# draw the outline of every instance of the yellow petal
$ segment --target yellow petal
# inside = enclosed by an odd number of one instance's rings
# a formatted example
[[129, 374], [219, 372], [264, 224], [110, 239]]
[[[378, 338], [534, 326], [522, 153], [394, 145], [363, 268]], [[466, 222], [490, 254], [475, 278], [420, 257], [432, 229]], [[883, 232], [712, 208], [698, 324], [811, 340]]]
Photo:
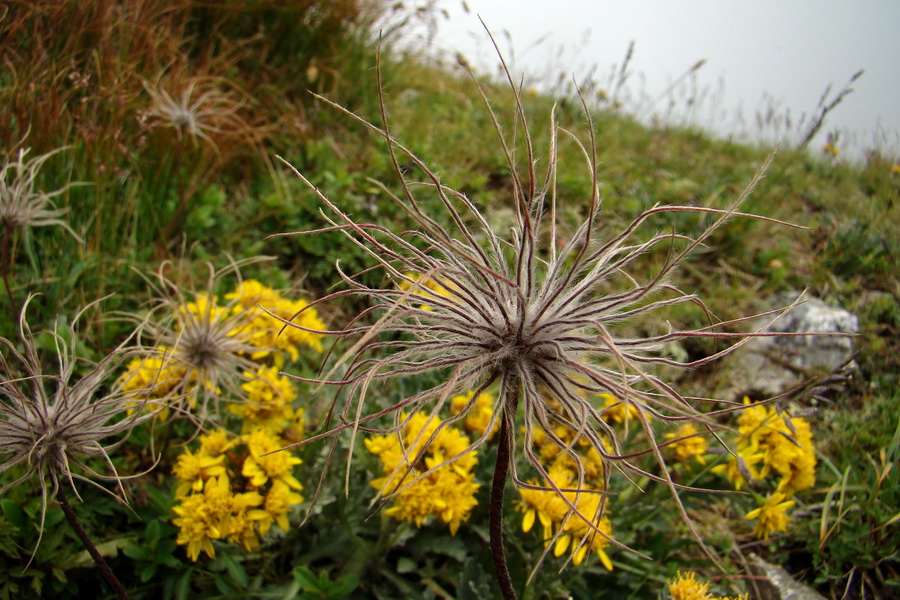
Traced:
[[569, 544], [570, 539], [570, 535], [564, 535], [559, 538], [555, 544], [554, 549], [554, 556], [558, 557], [562, 555], [566, 550]]
[[597, 553], [602, 563], [607, 570], [613, 571], [613, 565], [608, 555], [602, 550], [597, 550]]
[[533, 509], [526, 511], [522, 524], [522, 531], [526, 533], [533, 527], [535, 521], [536, 513], [537, 512]]

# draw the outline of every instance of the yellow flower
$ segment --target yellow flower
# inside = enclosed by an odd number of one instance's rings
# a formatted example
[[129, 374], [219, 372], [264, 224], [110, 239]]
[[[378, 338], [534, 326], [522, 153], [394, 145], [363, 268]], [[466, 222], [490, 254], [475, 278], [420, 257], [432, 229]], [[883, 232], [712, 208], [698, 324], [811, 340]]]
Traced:
[[[465, 429], [480, 436], [484, 434], [488, 427], [493, 414], [494, 398], [490, 393], [482, 392], [470, 408], [464, 419]], [[459, 415], [473, 398], [475, 392], [471, 391], [465, 394], [459, 395], [452, 398], [450, 411], [452, 415]], [[488, 440], [499, 430], [499, 418], [491, 429]]]
[[[453, 300], [456, 294], [456, 289], [453, 284], [445, 280], [440, 280], [426, 279], [420, 283], [421, 278], [420, 274], [406, 273], [405, 277], [420, 285], [410, 294], [413, 296], [426, 299], [446, 299]], [[412, 288], [414, 283], [405, 280], [400, 282], [399, 286], [402, 291], [406, 291]], [[432, 310], [430, 306], [426, 304], [420, 304], [418, 308], [428, 311]]]
[[262, 503], [262, 496], [255, 492], [248, 492], [235, 495], [231, 490], [229, 479], [225, 474], [217, 477], [212, 477], [205, 482], [202, 492], [182, 498], [180, 504], [172, 510], [177, 516], [172, 522], [180, 528], [176, 544], [187, 545], [187, 554], [192, 561], [196, 561], [202, 549], [211, 559], [216, 556], [211, 540], [223, 539], [240, 544], [246, 548], [251, 548], [258, 544], [248, 512], [251, 508]]
[[[474, 482], [472, 474], [462, 476], [445, 466], [428, 475], [417, 480], [409, 486], [391, 496], [392, 506], [386, 510], [385, 514], [398, 520], [412, 522], [421, 527], [431, 516], [435, 516], [441, 521], [449, 526], [451, 534], [455, 535], [462, 521], [468, 520], [472, 509], [478, 504], [474, 497], [480, 485]], [[382, 490], [387, 483], [388, 478], [377, 478], [370, 483], [374, 488]], [[404, 483], [410, 481], [419, 474], [414, 470]]]
[[710, 597], [708, 593], [709, 588], [709, 584], [696, 579], [695, 573], [691, 572], [685, 573], [678, 571], [675, 580], [667, 580], [669, 593], [672, 600], [708, 600]]
[[214, 296], [210, 299], [209, 295], [201, 292], [196, 294], [193, 302], [187, 302], [179, 306], [178, 310], [181, 314], [183, 319], [187, 320], [205, 322], [211, 322], [218, 321], [225, 318], [227, 313], [227, 309], [218, 305], [218, 298]]
[[752, 453], [752, 449], [747, 448], [739, 452], [737, 457], [732, 456], [727, 463], [718, 465], [712, 468], [711, 472], [718, 474], [724, 474], [732, 483], [738, 492], [747, 480], [745, 474], [750, 476], [750, 479], [759, 479], [761, 476], [756, 465], [764, 460], [764, 454], [760, 452]]
[[638, 417], [638, 412], [635, 406], [631, 403], [626, 403], [621, 401], [609, 394], [600, 394], [600, 398], [604, 400], [604, 410], [601, 415], [606, 422], [622, 423]]
[[211, 477], [225, 475], [224, 456], [210, 456], [201, 448], [196, 455], [187, 449], [179, 456], [172, 472], [180, 482], [176, 490], [176, 497], [183, 497], [192, 491], [197, 492], [202, 490], [206, 481]]
[[287, 514], [291, 507], [301, 503], [304, 499], [301, 495], [293, 492], [287, 484], [277, 479], [265, 497], [263, 509], [254, 513], [259, 529], [260, 536], [265, 535], [274, 522], [284, 531], [288, 533], [290, 526]]
[[787, 496], [783, 493], [779, 492], [775, 492], [769, 497], [765, 501], [762, 506], [748, 513], [745, 518], [750, 519], [759, 519], [754, 529], [754, 533], [758, 538], [768, 540], [771, 533], [779, 531], [786, 531], [790, 517], [784, 513], [795, 504], [794, 500], [786, 500]]
[[137, 357], [131, 360], [127, 366], [125, 373], [121, 376], [122, 390], [129, 392], [138, 392], [138, 396], [132, 404], [136, 407], [144, 402], [145, 410], [154, 410], [163, 407], [156, 416], [164, 421], [168, 416], [169, 410], [161, 400], [165, 399], [184, 379], [186, 372], [185, 368], [172, 362], [165, 347], [159, 347], [160, 356]]
[[[419, 528], [433, 516], [449, 526], [451, 534], [455, 535], [462, 522], [468, 519], [472, 510], [477, 504], [475, 495], [480, 485], [475, 482], [471, 470], [477, 462], [476, 452], [467, 452], [471, 442], [460, 430], [447, 426], [438, 431], [441, 421], [424, 413], [414, 413], [399, 434], [374, 436], [363, 441], [370, 452], [379, 456], [385, 477], [376, 478], [369, 484], [382, 494], [390, 497], [392, 505], [384, 513], [398, 520], [415, 523]], [[434, 438], [424, 449], [422, 460], [417, 460], [424, 446], [436, 431]], [[425, 475], [426, 470], [435, 470]], [[455, 459], [445, 465], [448, 459]]]
[[675, 433], [669, 433], [664, 436], [668, 439], [678, 439], [678, 441], [671, 443], [667, 447], [673, 454], [675, 459], [682, 463], [687, 463], [690, 458], [696, 459], [701, 465], [705, 465], [706, 463], [702, 455], [708, 450], [708, 443], [705, 438], [699, 436], [696, 426], [691, 423], [684, 423]]
[[129, 362], [125, 373], [122, 377], [122, 388], [127, 391], [147, 390], [147, 395], [157, 398], [164, 398], [182, 379], [185, 372], [184, 368], [172, 363], [168, 358], [166, 347], [157, 348], [162, 356], [136, 357]]
[[[576, 566], [581, 564], [590, 551], [594, 551], [608, 570], [613, 570], [612, 563], [605, 550], [611, 536], [611, 524], [607, 516], [599, 514], [602, 496], [587, 485], [579, 486], [575, 473], [561, 461], [556, 461], [547, 472], [550, 481], [545, 483], [546, 490], [523, 488], [518, 489], [521, 500], [517, 508], [518, 512], [523, 512], [522, 531], [529, 532], [537, 519], [542, 524], [544, 541], [548, 544], [556, 532], [560, 533], [553, 548], [554, 555], [559, 557], [569, 549], [572, 553], [572, 561]], [[537, 486], [533, 480], [528, 484]], [[577, 513], [572, 510], [572, 505], [577, 509]], [[576, 489], [581, 492], [569, 491]]]
[[230, 439], [230, 434], [223, 429], [218, 429], [200, 436], [199, 439], [202, 451], [208, 455], [214, 457], [222, 455], [233, 448], [237, 444], [238, 440], [234, 439]]
[[245, 459], [242, 469], [242, 475], [249, 478], [252, 485], [259, 487], [265, 485], [268, 480], [280, 480], [293, 489], [298, 491], [303, 489], [301, 483], [293, 476], [292, 471], [294, 465], [301, 464], [302, 460], [293, 456], [287, 451], [277, 452], [283, 445], [277, 437], [270, 431], [263, 429], [257, 429], [242, 437], [247, 446], [250, 455]]
[[[418, 412], [409, 417], [401, 433], [403, 445], [397, 434], [368, 438], [365, 443], [370, 452], [377, 454], [381, 457], [385, 473], [390, 475], [400, 464], [407, 465], [418, 456], [422, 449], [443, 422], [438, 418], [431, 418], [427, 413]], [[428, 445], [426, 461], [433, 461], [438, 457], [441, 463], [448, 459], [454, 459], [448, 467], [464, 475], [468, 473], [478, 461], [475, 452], [467, 452], [472, 442], [460, 430], [452, 427], [444, 427]], [[400, 418], [406, 419], [406, 414]]]
[[834, 156], [837, 156], [841, 154], [841, 150], [833, 144], [828, 143], [823, 146], [823, 151]]
[[204, 550], [209, 558], [215, 558], [215, 551], [210, 540], [222, 538], [222, 534], [215, 521], [209, 513], [204, 495], [200, 494], [194, 494], [183, 499], [180, 505], [172, 510], [180, 517], [173, 520], [174, 524], [179, 527], [179, 533], [177, 539], [177, 545], [187, 544], [187, 556], [194, 562], [198, 559], [200, 551]]
[[562, 529], [564, 534], [559, 537], [554, 547], [554, 556], [560, 556], [571, 546], [573, 564], [577, 566], [581, 564], [589, 551], [594, 551], [606, 569], [612, 571], [613, 565], [605, 550], [612, 535], [610, 519], [605, 515], [598, 518], [597, 513], [601, 499], [601, 494], [582, 492], [574, 503], [583, 517], [574, 512]]
[[705, 582], [697, 580], [695, 573], [691, 572], [683, 573], [679, 570], [675, 579], [667, 580], [669, 593], [671, 600], [746, 600], [747, 595], [742, 595], [736, 599], [728, 597], [714, 597], [709, 594], [709, 584]]
[[[578, 473], [580, 468], [587, 480], [597, 480], [602, 477], [604, 470], [604, 460], [598, 449], [583, 436], [578, 435], [575, 431], [565, 425], [559, 425], [548, 433], [537, 427], [532, 430], [532, 445], [536, 446], [542, 464], [549, 465], [559, 464], [572, 472], [573, 476]], [[604, 448], [608, 451], [612, 449], [609, 442], [601, 437]], [[551, 398], [548, 403], [557, 411], [561, 408]]]
[[[275, 364], [283, 364], [282, 352], [287, 352], [293, 362], [299, 359], [298, 345], [305, 345], [321, 353], [321, 334], [314, 331], [325, 331], [325, 324], [318, 316], [316, 310], [307, 308], [309, 304], [302, 300], [293, 301], [283, 298], [280, 293], [254, 280], [246, 280], [225, 297], [235, 303], [234, 312], [245, 316], [250, 345], [258, 349], [250, 355], [253, 360], [264, 358], [275, 352]], [[286, 321], [297, 325], [301, 328], [285, 325]]]
[[239, 404], [229, 405], [229, 411], [243, 419], [245, 432], [257, 426], [270, 429], [277, 434], [287, 427], [294, 418], [294, 412], [291, 405], [297, 397], [297, 392], [289, 378], [279, 374], [278, 367], [263, 367], [254, 372], [243, 372], [247, 381], [241, 385], [241, 389], [247, 394], [246, 401]]
[[801, 418], [792, 418], [786, 415], [774, 424], [766, 441], [767, 449], [765, 455], [766, 466], [772, 468], [782, 476], [778, 489], [789, 495], [796, 491], [806, 489], [814, 485], [816, 460], [809, 422]]
[[232, 301], [236, 301], [236, 305], [245, 309], [250, 308], [254, 308], [259, 304], [265, 305], [270, 301], [278, 297], [278, 293], [271, 288], [254, 279], [248, 279], [241, 282], [234, 291], [224, 295], [225, 299]]
[[[804, 418], [795, 418], [777, 411], [764, 405], [755, 405], [746, 408], [738, 419], [740, 438], [738, 445], [742, 456], [755, 456], [762, 455], [764, 465], [759, 473], [759, 477], [766, 477], [773, 469], [782, 476], [778, 488], [789, 495], [797, 491], [811, 487], [815, 482], [815, 472], [816, 460], [811, 427]], [[750, 402], [745, 397], [745, 404]]]
[[[562, 522], [569, 510], [569, 506], [561, 495], [552, 489], [544, 490], [524, 488], [518, 488], [521, 501], [516, 509], [524, 513], [522, 524], [522, 530], [526, 533], [532, 529], [536, 519], [540, 522], [543, 528], [543, 539], [547, 540], [552, 537], [554, 527]], [[560, 463], [555, 463], [548, 471], [550, 482], [545, 483], [544, 488], [571, 489], [577, 486], [577, 482], [573, 480], [573, 475], [572, 471]], [[539, 485], [536, 480], [530, 480], [529, 484], [535, 486]]]

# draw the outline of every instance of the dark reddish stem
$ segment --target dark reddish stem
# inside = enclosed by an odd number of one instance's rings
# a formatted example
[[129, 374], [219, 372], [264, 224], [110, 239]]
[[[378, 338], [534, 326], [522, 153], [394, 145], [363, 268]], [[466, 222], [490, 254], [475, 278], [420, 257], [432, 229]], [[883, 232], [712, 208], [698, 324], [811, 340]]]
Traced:
[[129, 596], [83, 528], [78, 520], [67, 499], [64, 489], [64, 485], [60, 484], [58, 488], [58, 493], [57, 497], [61, 507], [68, 521], [91, 556], [100, 569], [112, 589], [120, 600], [129, 600]]
[[503, 527], [504, 491], [509, 469], [512, 451], [512, 427], [518, 402], [518, 386], [512, 384], [507, 391], [508, 396], [504, 405], [504, 412], [499, 433], [499, 443], [492, 484], [489, 509], [489, 523], [490, 545], [496, 580], [500, 588], [504, 600], [516, 600], [517, 596], [512, 583], [507, 563], [503, 539]]

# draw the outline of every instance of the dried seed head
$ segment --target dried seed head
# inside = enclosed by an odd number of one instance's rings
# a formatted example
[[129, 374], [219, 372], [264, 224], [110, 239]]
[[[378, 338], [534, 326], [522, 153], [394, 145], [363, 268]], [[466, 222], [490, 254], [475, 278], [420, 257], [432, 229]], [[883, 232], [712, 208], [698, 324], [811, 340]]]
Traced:
[[65, 221], [58, 219], [68, 210], [54, 208], [51, 199], [65, 192], [73, 183], [51, 192], [44, 192], [36, 188], [36, 180], [41, 167], [50, 157], [67, 148], [59, 148], [25, 161], [29, 149], [19, 149], [16, 160], [7, 161], [0, 171], [0, 224], [9, 230], [15, 230], [27, 227], [35, 227], [56, 225], [63, 228], [79, 241], [82, 240]]
[[[576, 485], [585, 493], [604, 493], [612, 473], [635, 473], [667, 484], [687, 520], [649, 421], [696, 421], [705, 432], [709, 422], [701, 413], [706, 399], [684, 398], [651, 369], [656, 365], [697, 366], [713, 360], [725, 352], [683, 364], [655, 353], [663, 344], [691, 336], [735, 337], [724, 330], [742, 320], [716, 323], [704, 328], [628, 339], [617, 335], [615, 325], [677, 304], [693, 304], [711, 320], [711, 314], [697, 297], [669, 283], [671, 273], [689, 253], [704, 243], [721, 223], [733, 216], [760, 218], [735, 211], [766, 170], [766, 161], [741, 197], [726, 209], [661, 205], [649, 208], [620, 230], [599, 238], [601, 206], [593, 136], [586, 146], [558, 126], [552, 114], [547, 174], [539, 177], [525, 113], [513, 81], [509, 81], [516, 98], [516, 139], [506, 139], [486, 98], [485, 103], [511, 174], [515, 218], [509, 235], [495, 230], [475, 203], [461, 193], [443, 186], [435, 172], [392, 136], [383, 110], [381, 128], [321, 97], [385, 140], [402, 192], [397, 196], [384, 185], [381, 189], [409, 214], [414, 224], [410, 231], [396, 231], [377, 224], [358, 222], [318, 190], [299, 172], [294, 172], [318, 196], [331, 227], [287, 236], [340, 230], [384, 270], [386, 285], [371, 288], [337, 268], [347, 288], [321, 300], [353, 294], [369, 299], [373, 305], [344, 330], [321, 334], [360, 338], [329, 373], [315, 382], [338, 387], [335, 399], [338, 425], [307, 442], [345, 430], [383, 433], [399, 431], [404, 425], [397, 414], [425, 410], [436, 416], [448, 398], [471, 389], [477, 396], [491, 386], [500, 386], [491, 424], [507, 423], [509, 453], [524, 448], [524, 458], [543, 479], [554, 484], [532, 443], [538, 433], [556, 445], [577, 467]], [[585, 157], [591, 184], [588, 197], [576, 201], [589, 212], [565, 246], [558, 242], [556, 180], [558, 134], [570, 135]], [[646, 432], [647, 447], [625, 451], [617, 433], [604, 421], [603, 395], [623, 401]], [[426, 374], [437, 383], [373, 412], [364, 410], [371, 384]], [[712, 223], [697, 235], [645, 232], [644, 225], [660, 214], [691, 211], [711, 218]], [[603, 480], [589, 490], [578, 449], [586, 445], [603, 459]], [[657, 273], [647, 276], [637, 266], [642, 257], [661, 248], [670, 256]], [[595, 524], [593, 532], [616, 544], [596, 524], [605, 511], [606, 496], [602, 496], [595, 515], [577, 516]], [[425, 211], [419, 199], [425, 194], [437, 200], [445, 212], [443, 219]], [[649, 454], [661, 464], [660, 476], [643, 470], [636, 459]], [[465, 412], [442, 422], [437, 431], [465, 418]], [[512, 461], [512, 477], [518, 485], [527, 487]], [[522, 168], [512, 150], [517, 144], [525, 153]], [[393, 425], [379, 425], [378, 418], [394, 413]], [[575, 434], [565, 440], [555, 432], [562, 426]], [[488, 441], [487, 433], [472, 443], [471, 450]], [[524, 428], [524, 444], [513, 438]], [[417, 172], [425, 181], [412, 181]]]
[[148, 318], [142, 320], [141, 339], [147, 338], [147, 346], [157, 349], [152, 353], [160, 358], [164, 367], [176, 369], [179, 375], [177, 382], [164, 381], [171, 404], [184, 415], [201, 423], [218, 410], [219, 398], [224, 396], [235, 402], [246, 396], [240, 385], [245, 381], [244, 372], [255, 372], [258, 365], [249, 358], [262, 349], [250, 339], [255, 332], [250, 327], [246, 315], [235, 309], [239, 299], [220, 305], [217, 300], [216, 291], [220, 280], [227, 275], [234, 275], [240, 278], [240, 266], [260, 259], [251, 259], [217, 270], [208, 263], [208, 276], [200, 290], [190, 284], [186, 288], [164, 275], [169, 263], [162, 265], [153, 284], [156, 292], [156, 305]]
[[[3, 348], [0, 363], [0, 474], [17, 466], [23, 470], [20, 476], [0, 489], [0, 494], [24, 481], [36, 478], [42, 490], [43, 504], [41, 531], [48, 500], [55, 496], [60, 485], [68, 483], [75, 491], [74, 480], [84, 481], [107, 491], [93, 480], [116, 480], [119, 484], [120, 496], [124, 502], [124, 488], [109, 456], [110, 451], [123, 442], [132, 428], [151, 415], [132, 410], [140, 390], [126, 392], [112, 377], [128, 353], [124, 342], [77, 381], [73, 381], [77, 360], [75, 327], [83, 311], [78, 313], [67, 332], [51, 331], [56, 348], [58, 370], [52, 374], [44, 372], [33, 337], [25, 316], [31, 295], [22, 308], [19, 324], [21, 348], [11, 340], [0, 338]], [[102, 456], [112, 472], [111, 476], [98, 473], [90, 464], [90, 460]]]
[[232, 133], [249, 129], [238, 113], [244, 102], [235, 100], [230, 94], [223, 92], [216, 87], [213, 78], [193, 78], [184, 85], [180, 93], [171, 94], [158, 82], [154, 85], [144, 81], [144, 87], [152, 100], [146, 114], [150, 119], [150, 125], [173, 128], [181, 141], [183, 133], [190, 137], [194, 145], [198, 145], [198, 138], [202, 139], [218, 152], [218, 148], [212, 136]]

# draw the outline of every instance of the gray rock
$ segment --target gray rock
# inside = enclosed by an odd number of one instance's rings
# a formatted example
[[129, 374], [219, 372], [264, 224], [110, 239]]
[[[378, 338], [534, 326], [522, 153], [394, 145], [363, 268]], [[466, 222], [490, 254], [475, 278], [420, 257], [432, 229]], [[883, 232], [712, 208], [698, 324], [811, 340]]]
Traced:
[[823, 596], [811, 588], [793, 579], [791, 575], [782, 567], [770, 564], [757, 556], [751, 554], [751, 571], [753, 572], [755, 585], [750, 585], [750, 599], [755, 600], [826, 600]]
[[[797, 335], [754, 338], [723, 360], [723, 379], [728, 389], [725, 393], [734, 400], [746, 395], [765, 397], [777, 396], [803, 381], [810, 375], [831, 372], [849, 360], [853, 351], [853, 339], [851, 335], [859, 332], [859, 321], [857, 316], [843, 309], [831, 307], [817, 298], [805, 298], [783, 316], [775, 315], [766, 317], [755, 326], [769, 333], [845, 334], [841, 335]], [[772, 309], [790, 306], [797, 298], [797, 294], [779, 294], [772, 299]]]

